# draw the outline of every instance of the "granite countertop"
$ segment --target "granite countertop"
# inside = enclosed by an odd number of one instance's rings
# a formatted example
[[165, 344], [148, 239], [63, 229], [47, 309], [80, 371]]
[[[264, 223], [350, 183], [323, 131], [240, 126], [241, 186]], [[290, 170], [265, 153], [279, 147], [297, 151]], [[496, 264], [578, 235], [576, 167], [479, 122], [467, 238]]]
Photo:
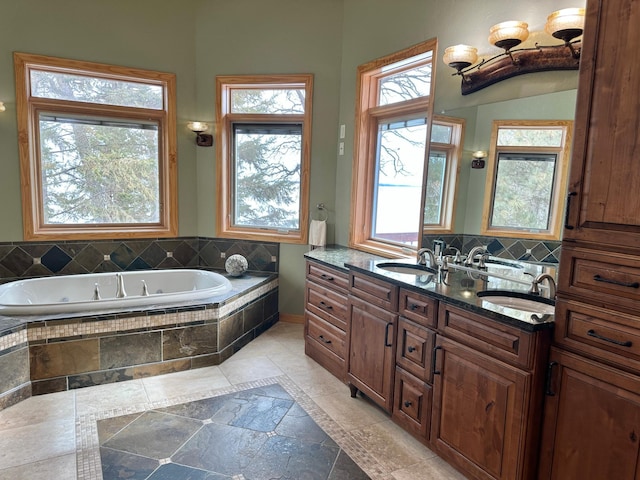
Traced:
[[[523, 268], [511, 269], [499, 265], [491, 266], [486, 273], [475, 269], [461, 269], [452, 265], [446, 273], [418, 275], [391, 272], [377, 267], [382, 262], [416, 263], [411, 259], [390, 259], [340, 246], [328, 246], [305, 253], [305, 257], [345, 271], [351, 270], [367, 274], [411, 290], [421, 292], [448, 303], [524, 330], [531, 331], [553, 327], [554, 315], [548, 315], [500, 306], [486, 301], [476, 296], [476, 292], [487, 290], [506, 290], [527, 293], [532, 278], [540, 273], [548, 273], [555, 277], [555, 267], [546, 265], [509, 261]], [[543, 295], [547, 292], [541, 284]]]

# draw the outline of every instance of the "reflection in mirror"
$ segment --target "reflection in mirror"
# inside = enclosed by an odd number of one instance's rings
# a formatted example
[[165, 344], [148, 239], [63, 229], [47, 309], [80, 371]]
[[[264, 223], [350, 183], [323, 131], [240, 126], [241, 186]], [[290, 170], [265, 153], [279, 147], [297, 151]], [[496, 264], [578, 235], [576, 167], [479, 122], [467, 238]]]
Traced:
[[[521, 97], [446, 110], [447, 115], [462, 118], [466, 121], [464, 140], [464, 148], [461, 160], [458, 191], [456, 197], [456, 211], [451, 234], [425, 232], [420, 246], [433, 248], [433, 240], [442, 239], [449, 245], [467, 252], [476, 245], [483, 245], [489, 248], [491, 255], [509, 259], [538, 262], [557, 263], [559, 257], [560, 241], [540, 240], [526, 234], [519, 237], [496, 236], [492, 233], [483, 233], [483, 207], [486, 187], [489, 183], [489, 168], [471, 169], [472, 153], [477, 150], [489, 151], [494, 120], [545, 120], [560, 119], [572, 122], [575, 112], [576, 89], [566, 89], [545, 94], [528, 96], [520, 90]], [[577, 76], [577, 72], [553, 72], [555, 78]], [[515, 96], [507, 88], [512, 80], [508, 80], [500, 85], [506, 96]], [[482, 95], [492, 93], [491, 89], [473, 95]], [[566, 192], [559, 193], [563, 203]], [[442, 106], [438, 111], [443, 112]]]
[[569, 161], [569, 154], [572, 125], [571, 121], [503, 121], [493, 121], [492, 142], [488, 165], [488, 182], [484, 200], [482, 233], [487, 235], [556, 240], [560, 239], [561, 218]]
[[433, 120], [424, 190], [423, 233], [448, 233], [452, 232], [455, 209], [458, 179], [462, 149], [462, 141], [464, 134], [464, 119], [436, 115]]

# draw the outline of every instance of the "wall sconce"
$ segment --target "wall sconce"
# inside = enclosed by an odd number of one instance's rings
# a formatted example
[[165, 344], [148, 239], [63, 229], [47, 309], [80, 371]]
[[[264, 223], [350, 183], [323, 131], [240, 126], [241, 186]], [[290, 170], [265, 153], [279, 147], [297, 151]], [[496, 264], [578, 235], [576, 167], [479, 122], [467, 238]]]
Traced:
[[203, 132], [207, 131], [209, 127], [208, 123], [202, 122], [189, 122], [187, 125], [188, 128], [196, 134], [196, 143], [198, 146], [209, 147], [213, 145], [213, 135], [209, 134], [204, 134]]
[[486, 151], [480, 151], [480, 150], [472, 153], [472, 160], [471, 164], [472, 168], [477, 169], [483, 169], [485, 166], [485, 160], [488, 155]]
[[3, 102], [0, 102], [0, 112], [4, 112], [6, 109], [6, 108]]
[[552, 13], [548, 16], [544, 31], [555, 38], [563, 40], [563, 44], [544, 46], [536, 43], [534, 47], [514, 49], [529, 37], [528, 24], [520, 21], [508, 21], [497, 24], [490, 28], [489, 42], [505, 51], [475, 65], [478, 57], [476, 48], [468, 45], [458, 45], [445, 48], [443, 62], [457, 71], [453, 75], [462, 75], [461, 95], [466, 95], [480, 90], [500, 81], [522, 74], [554, 70], [578, 70], [579, 64], [581, 42], [574, 39], [583, 34], [585, 8], [566, 8]]

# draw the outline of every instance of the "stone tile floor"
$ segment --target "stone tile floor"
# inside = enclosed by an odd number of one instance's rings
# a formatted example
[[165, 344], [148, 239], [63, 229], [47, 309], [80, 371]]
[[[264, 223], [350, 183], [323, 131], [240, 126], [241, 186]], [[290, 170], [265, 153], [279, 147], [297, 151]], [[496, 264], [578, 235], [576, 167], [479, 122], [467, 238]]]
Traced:
[[[463, 476], [391, 421], [388, 415], [363, 398], [352, 399], [346, 386], [304, 354], [303, 325], [280, 322], [221, 365], [172, 374], [34, 397], [0, 412], [0, 480], [103, 479], [100, 451], [100, 443], [112, 453], [122, 451], [131, 440], [116, 433], [127, 424], [134, 434], [137, 428], [160, 423], [162, 415], [173, 420], [178, 412], [193, 411], [206, 405], [208, 398], [236, 401], [249, 389], [274, 392], [281, 388], [297, 406], [282, 428], [299, 429], [320, 435], [323, 430], [331, 439], [314, 444], [329, 448], [337, 460], [336, 478], [359, 478], [360, 470], [349, 462], [348, 456], [373, 480], [465, 480]], [[177, 479], [176, 465], [166, 461], [167, 442], [157, 441], [146, 446], [168, 466], [155, 479]], [[193, 476], [184, 478], [216, 480], [220, 478], [239, 480], [252, 477], [226, 470], [221, 476]], [[214, 415], [205, 421], [205, 432], [230, 426], [212, 421]], [[196, 457], [202, 450], [194, 441], [181, 455]], [[188, 432], [197, 426], [187, 415], [178, 427]], [[272, 462], [262, 464], [263, 474], [281, 460], [272, 448]], [[164, 427], [173, 432], [175, 424], [165, 419]], [[278, 436], [277, 428], [266, 433], [267, 438]], [[302, 473], [306, 460], [296, 470]], [[223, 408], [218, 420], [226, 415]], [[191, 402], [191, 407], [179, 406]], [[317, 431], [311, 424], [321, 427]], [[105, 465], [109, 456], [105, 454]]]

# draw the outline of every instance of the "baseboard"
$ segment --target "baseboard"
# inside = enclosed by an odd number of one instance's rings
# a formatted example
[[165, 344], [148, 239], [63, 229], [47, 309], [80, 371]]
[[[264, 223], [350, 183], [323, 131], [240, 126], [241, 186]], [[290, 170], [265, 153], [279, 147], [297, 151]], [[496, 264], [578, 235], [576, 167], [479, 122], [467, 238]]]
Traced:
[[304, 324], [304, 316], [302, 315], [288, 314], [284, 313], [280, 313], [279, 316], [279, 321], [290, 323], [300, 324]]

